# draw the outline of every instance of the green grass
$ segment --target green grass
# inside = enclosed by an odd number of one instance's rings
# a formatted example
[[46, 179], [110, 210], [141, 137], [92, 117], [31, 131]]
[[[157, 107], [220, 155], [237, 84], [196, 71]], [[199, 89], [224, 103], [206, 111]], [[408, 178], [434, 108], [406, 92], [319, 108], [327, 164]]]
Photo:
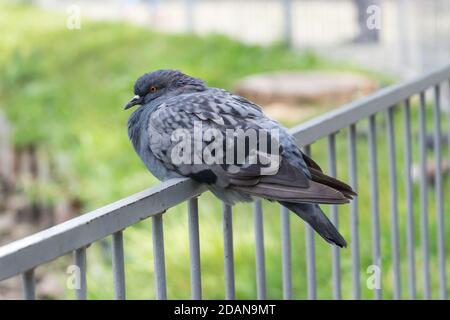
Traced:
[[[175, 68], [204, 79], [211, 85], [231, 89], [235, 81], [248, 74], [274, 70], [356, 70], [348, 65], [336, 66], [310, 53], [296, 54], [280, 46], [262, 47], [245, 45], [221, 36], [203, 37], [161, 34], [124, 24], [83, 22], [81, 30], [66, 30], [64, 17], [20, 6], [0, 6], [0, 28], [4, 30], [0, 44], [0, 108], [4, 109], [15, 126], [15, 143], [19, 146], [35, 144], [54, 158], [59, 178], [46, 188], [46, 197], [50, 203], [62, 196], [76, 196], [82, 200], [87, 211], [120, 199], [157, 183], [140, 162], [127, 138], [126, 123], [129, 113], [122, 111], [122, 105], [131, 97], [134, 80], [143, 73], [158, 68]], [[200, 228], [203, 290], [205, 298], [224, 298], [224, 292], [220, 203], [208, 193], [200, 197]], [[189, 298], [189, 259], [186, 205], [180, 205], [165, 214], [165, 233], [168, 292], [169, 298]], [[129, 298], [154, 298], [151, 222], [143, 221], [125, 231], [127, 292]], [[253, 223], [250, 204], [240, 204], [233, 211], [237, 298], [254, 298], [256, 290]], [[358, 145], [361, 272], [363, 299], [374, 295], [365, 285], [367, 267], [371, 265], [370, 198], [367, 143], [365, 137], [360, 137]], [[379, 133], [380, 210], [383, 283], [386, 298], [392, 297], [391, 277], [389, 187], [385, 131], [381, 125]], [[265, 202], [264, 211], [268, 298], [282, 298], [280, 227], [278, 206]], [[110, 298], [113, 294], [108, 238], [100, 245], [95, 243], [88, 251], [89, 298]], [[291, 220], [294, 298], [307, 298], [304, 223], [292, 215]], [[318, 298], [331, 298], [331, 247], [316, 236]], [[433, 286], [433, 295], [437, 296], [437, 261], [435, 239], [434, 201], [430, 197], [430, 238]], [[351, 251], [341, 250], [343, 298], [351, 298]], [[405, 222], [405, 202], [400, 200], [399, 213], [400, 217], [403, 291], [406, 295]], [[340, 178], [347, 180], [347, 151], [344, 131], [338, 134], [338, 172]], [[402, 124], [400, 114], [396, 114], [398, 169], [401, 177], [403, 166]], [[326, 168], [326, 141], [319, 141], [312, 149], [314, 158]], [[348, 205], [340, 209], [340, 230], [350, 242]], [[416, 247], [419, 289], [421, 289], [419, 230], [416, 226]], [[403, 178], [399, 178], [399, 195], [404, 200]], [[418, 193], [415, 189], [415, 213], [418, 219]], [[358, 127], [362, 132], [365, 126], [363, 121]], [[412, 127], [417, 134], [417, 120]], [[417, 146], [415, 142], [414, 147], [416, 161]], [[450, 229], [447, 218], [447, 234]]]
[[[125, 129], [129, 112], [122, 111], [122, 106], [133, 94], [132, 89], [135, 79], [145, 72], [160, 68], [178, 69], [204, 79], [212, 86], [231, 88], [235, 81], [245, 75], [278, 69], [299, 70], [327, 67], [327, 63], [309, 53], [297, 55], [279, 46], [265, 48], [244, 45], [221, 36], [200, 37], [181, 35], [164, 35], [123, 24], [84, 22], [81, 30], [66, 30], [64, 16], [58, 16], [22, 7], [8, 7], [2, 6], [0, 27], [6, 31], [0, 43], [0, 82], [1, 86], [0, 103], [16, 126], [15, 139], [18, 146], [36, 143], [65, 154], [63, 170], [72, 170], [69, 175], [74, 178], [67, 183], [67, 192], [79, 196], [92, 208], [154, 183], [153, 178], [142, 179], [142, 166], [136, 156], [123, 156], [133, 154]], [[103, 182], [104, 188], [98, 188], [99, 181]]]

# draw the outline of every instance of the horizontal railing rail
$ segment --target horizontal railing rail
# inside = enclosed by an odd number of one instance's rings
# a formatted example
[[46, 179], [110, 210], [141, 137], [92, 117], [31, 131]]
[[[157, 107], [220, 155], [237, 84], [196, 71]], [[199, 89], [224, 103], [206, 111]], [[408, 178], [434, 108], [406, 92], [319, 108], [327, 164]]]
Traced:
[[4, 246], [0, 248], [0, 280], [22, 273], [44, 263], [83, 247], [147, 218], [161, 213], [174, 206], [203, 192], [206, 188], [190, 179], [173, 179], [156, 186], [91, 212], [82, 215], [50, 228]]
[[[438, 245], [440, 288], [440, 296], [446, 299], [446, 281], [443, 201], [441, 171], [440, 84], [447, 81], [450, 87], [450, 64], [415, 79], [382, 89], [371, 95], [306, 122], [290, 130], [306, 153], [311, 153], [311, 144], [323, 138], [328, 138], [328, 168], [331, 175], [336, 176], [336, 133], [343, 129], [348, 129], [348, 152], [349, 184], [357, 189], [356, 123], [363, 119], [369, 119], [368, 135], [370, 178], [372, 230], [372, 251], [374, 263], [378, 263], [381, 257], [380, 246], [380, 229], [378, 200], [377, 135], [376, 114], [386, 110], [389, 157], [390, 188], [392, 195], [391, 207], [392, 258], [394, 278], [394, 297], [399, 298], [401, 294], [398, 227], [396, 151], [393, 115], [393, 107], [404, 103], [405, 173], [408, 218], [407, 229], [409, 243], [414, 241], [411, 169], [411, 132], [410, 98], [416, 95], [420, 98], [419, 108], [421, 172], [420, 224], [425, 297], [430, 297], [428, 238], [425, 127], [425, 91], [434, 88], [434, 131], [436, 177], [435, 181], [438, 229]], [[119, 201], [4, 246], [0, 248], [0, 281], [21, 274], [24, 286], [24, 298], [35, 299], [34, 276], [32, 269], [73, 251], [75, 263], [81, 270], [81, 287], [76, 290], [76, 296], [80, 299], [86, 298], [86, 249], [90, 244], [112, 234], [114, 286], [117, 300], [125, 298], [124, 252], [122, 230], [144, 219], [151, 217], [153, 221], [153, 245], [156, 298], [167, 299], [166, 288], [163, 231], [162, 215], [166, 210], [188, 200], [189, 218], [189, 237], [191, 261], [191, 283], [192, 297], [199, 300], [202, 296], [200, 263], [198, 209], [197, 196], [207, 190], [206, 186], [197, 183], [190, 179], [173, 179]], [[231, 299], [235, 297], [232, 218], [232, 207], [223, 204], [224, 261], [225, 265], [226, 298]], [[254, 204], [257, 283], [257, 297], [264, 300], [266, 293], [262, 208], [260, 200]], [[292, 298], [291, 245], [289, 211], [282, 206], [281, 217], [283, 288], [283, 298]], [[353, 297], [357, 299], [361, 298], [358, 218], [358, 198], [350, 206]], [[313, 299], [317, 298], [314, 232], [306, 224], [306, 249], [308, 298]], [[333, 296], [337, 299], [341, 298], [340, 255], [338, 248], [332, 248]], [[409, 295], [412, 299], [416, 297], [414, 254], [413, 244], [408, 244]], [[336, 206], [331, 206], [331, 218], [335, 226], [339, 224]], [[381, 289], [377, 289], [376, 298], [382, 298]]]
[[381, 89], [369, 96], [365, 97], [303, 123], [291, 129], [291, 133], [295, 136], [299, 145], [309, 145], [322, 138], [334, 133], [355, 123], [360, 120], [385, 110], [435, 85], [443, 82], [449, 79], [450, 71], [450, 64], [430, 72], [415, 79]]

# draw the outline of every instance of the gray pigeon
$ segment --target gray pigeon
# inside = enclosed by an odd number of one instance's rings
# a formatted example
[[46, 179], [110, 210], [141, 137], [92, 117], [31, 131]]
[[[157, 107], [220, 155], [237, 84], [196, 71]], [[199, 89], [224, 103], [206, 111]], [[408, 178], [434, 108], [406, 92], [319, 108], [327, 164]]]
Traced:
[[[172, 178], [189, 177], [199, 182], [207, 184], [209, 188], [218, 198], [231, 205], [240, 202], [252, 201], [256, 197], [278, 202], [302, 218], [328, 242], [343, 248], [348, 244], [317, 204], [339, 204], [348, 203], [356, 194], [350, 186], [334, 178], [325, 175], [317, 164], [297, 147], [294, 137], [277, 122], [265, 116], [260, 107], [248, 100], [222, 89], [208, 87], [203, 81], [174, 70], [160, 70], [142, 75], [136, 82], [134, 88], [135, 97], [125, 105], [125, 109], [140, 105], [129, 118], [128, 125], [129, 137], [136, 151], [148, 169], [155, 176], [162, 181]], [[237, 161], [239, 135], [229, 135], [229, 132], [246, 132], [253, 129], [260, 133], [265, 133], [268, 138], [263, 139], [258, 135], [256, 143], [251, 144], [249, 138], [244, 136], [244, 161]], [[206, 137], [208, 131], [222, 135], [222, 140], [208, 153], [216, 160], [212, 162], [202, 156], [214, 139]], [[180, 133], [194, 137], [180, 148]], [[275, 171], [266, 157], [274, 154], [278, 155]], [[181, 160], [173, 155], [183, 154], [188, 157]], [[260, 161], [255, 161], [255, 154], [261, 156]]]

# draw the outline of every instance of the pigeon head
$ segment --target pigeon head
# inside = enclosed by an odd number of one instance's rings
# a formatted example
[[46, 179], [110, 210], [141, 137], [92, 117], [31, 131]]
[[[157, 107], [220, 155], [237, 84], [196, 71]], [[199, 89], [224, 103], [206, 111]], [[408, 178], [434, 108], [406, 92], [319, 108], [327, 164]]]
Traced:
[[202, 80], [187, 75], [175, 70], [157, 70], [143, 75], [135, 81], [134, 90], [135, 95], [125, 106], [125, 110], [137, 105], [145, 105], [158, 98], [163, 97], [169, 98], [179, 94], [197, 91], [201, 91], [207, 88]]

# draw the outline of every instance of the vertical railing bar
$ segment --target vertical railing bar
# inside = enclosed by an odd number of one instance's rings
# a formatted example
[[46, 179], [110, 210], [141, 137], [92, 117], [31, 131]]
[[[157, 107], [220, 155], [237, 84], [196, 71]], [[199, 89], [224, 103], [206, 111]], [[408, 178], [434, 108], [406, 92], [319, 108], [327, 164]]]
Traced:
[[79, 274], [78, 272], [79, 278], [77, 282], [77, 287], [75, 288], [76, 298], [79, 300], [85, 300], [87, 299], [87, 295], [86, 268], [86, 248], [83, 247], [78, 249], [74, 251], [74, 258], [75, 264], [78, 268]]
[[441, 117], [440, 94], [440, 87], [439, 84], [434, 87], [434, 124], [434, 135], [435, 169], [435, 181], [436, 211], [437, 233], [437, 242], [439, 266], [440, 294], [441, 299], [446, 300], [447, 298], [447, 283], [446, 278], [445, 255], [445, 227], [443, 207], [442, 174], [442, 169], [441, 132]]
[[[371, 204], [372, 226], [372, 243], [373, 264], [381, 270], [380, 236], [379, 215], [379, 207], [378, 200], [379, 200], [377, 160], [376, 133], [376, 119], [374, 114], [369, 117], [369, 133], [368, 137], [369, 143], [370, 172], [371, 188]], [[375, 299], [382, 299], [381, 279], [380, 282], [380, 287], [375, 289]]]
[[283, 295], [283, 299], [288, 300], [292, 299], [292, 288], [291, 255], [291, 246], [290, 223], [289, 216], [290, 212], [285, 206], [281, 206], [280, 214], [281, 222], [281, 242], [282, 263]]
[[[314, 232], [312, 228], [309, 224], [305, 223], [306, 237], [306, 244], [307, 272], [308, 294], [308, 299], [315, 300], [317, 295], [316, 292], [316, 278], [315, 255], [315, 236]], [[309, 145], [304, 147], [305, 154], [309, 156], [311, 155], [311, 146]]]
[[198, 198], [191, 198], [188, 202], [189, 238], [190, 254], [190, 272], [191, 294], [193, 300], [198, 300], [202, 299], [201, 278], [200, 248], [199, 231], [198, 204]]
[[428, 247], [428, 190], [427, 167], [427, 158], [426, 135], [426, 111], [425, 107], [426, 103], [425, 91], [420, 93], [419, 114], [419, 123], [420, 167], [420, 222], [421, 244], [423, 263], [423, 271], [424, 299], [431, 299], [430, 288], [429, 254]]
[[315, 262], [315, 248], [314, 250], [315, 243], [314, 232], [312, 228], [307, 224], [305, 224], [306, 234], [306, 244], [307, 266], [307, 272], [308, 294], [308, 299], [312, 300], [316, 300], [316, 288], [315, 283], [316, 285]]
[[254, 210], [254, 220], [255, 236], [256, 258], [256, 269], [257, 291], [257, 296], [260, 301], [266, 299], [266, 281], [265, 262], [264, 239], [263, 217], [262, 212], [262, 203], [259, 199], [254, 202], [253, 208]]
[[[341, 293], [341, 281], [340, 258], [340, 254], [338, 246], [332, 246], [332, 267], [333, 287], [333, 291], [334, 299], [339, 300], [342, 298]], [[336, 138], [335, 134], [330, 134], [328, 137], [328, 162], [329, 172], [330, 176], [335, 177], [337, 176], [336, 159]], [[330, 206], [331, 216], [331, 220], [337, 229], [339, 229], [338, 210], [336, 205]]]
[[117, 231], [112, 236], [112, 242], [113, 274], [115, 293], [115, 300], [124, 300], [126, 296], [125, 281], [124, 253], [123, 238], [123, 231]]
[[410, 102], [409, 98], [404, 101], [404, 132], [405, 154], [404, 158], [405, 174], [405, 189], [407, 212], [407, 244], [408, 266], [408, 290], [410, 299], [415, 300], [416, 298], [416, 279], [415, 256], [415, 244], [414, 229], [413, 194], [412, 167], [412, 154], [411, 131], [411, 117]]
[[[358, 197], [355, 197], [350, 204], [350, 209], [351, 213], [350, 217], [351, 221], [351, 240], [352, 268], [353, 296], [354, 300], [359, 300], [361, 298], [360, 277], [360, 263], [359, 240], [359, 228], [358, 205]], [[349, 164], [349, 182], [351, 187], [355, 190], [357, 190], [357, 162], [356, 139], [356, 124], [353, 124], [349, 127], [348, 136]]]
[[388, 149], [388, 162], [390, 182], [391, 228], [391, 243], [393, 271], [394, 293], [394, 299], [398, 300], [401, 299], [401, 289], [400, 266], [399, 238], [398, 213], [398, 200], [397, 179], [396, 160], [397, 162], [396, 153], [395, 133], [394, 122], [394, 107], [390, 107], [387, 111], [387, 127]]
[[231, 300], [235, 299], [235, 285], [234, 264], [233, 241], [232, 218], [232, 207], [224, 202], [223, 205], [223, 225], [224, 247], [224, 260], [225, 282], [225, 297], [227, 300]]
[[156, 299], [161, 300], [166, 300], [167, 298], [166, 280], [165, 263], [164, 243], [163, 224], [163, 214], [159, 214], [152, 217], [152, 232], [153, 244], [154, 266], [155, 279], [156, 289]]
[[35, 300], [35, 282], [34, 269], [32, 269], [27, 271], [22, 274], [23, 295], [23, 300]]

